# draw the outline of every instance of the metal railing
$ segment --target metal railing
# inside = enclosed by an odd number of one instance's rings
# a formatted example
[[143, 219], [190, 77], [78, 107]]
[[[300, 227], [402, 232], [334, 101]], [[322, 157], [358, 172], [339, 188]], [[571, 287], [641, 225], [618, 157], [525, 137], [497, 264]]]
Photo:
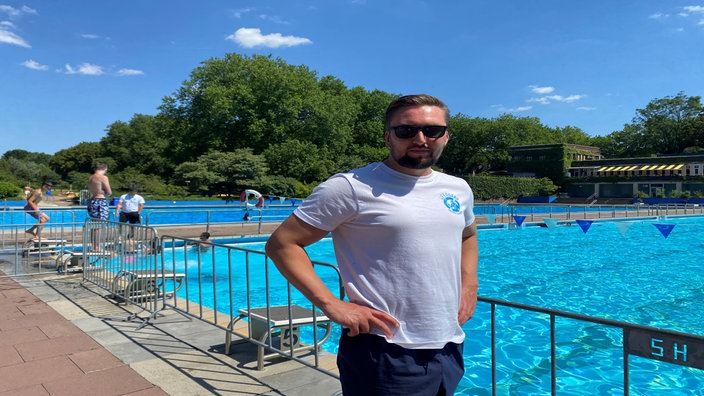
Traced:
[[[556, 323], [557, 318], [600, 325], [620, 330], [622, 337], [623, 377], [623, 392], [626, 396], [630, 395], [632, 383], [630, 373], [630, 357], [634, 355], [663, 362], [704, 370], [704, 336], [695, 335], [645, 326], [631, 324], [623, 322], [539, 307], [490, 298], [478, 297], [479, 302], [489, 304], [491, 319], [490, 325], [491, 341], [491, 379], [492, 395], [496, 395], [497, 389], [497, 330], [496, 307], [503, 307], [542, 314], [546, 315], [549, 323], [549, 349], [550, 395], [558, 395], [558, 362], [562, 361], [564, 367], [569, 366], [571, 362], [564, 357], [557, 357], [557, 344], [556, 340], [558, 333]], [[564, 348], [566, 343], [563, 338], [560, 346]], [[611, 365], [609, 369], [616, 369]], [[614, 340], [610, 340], [612, 346]]]
[[[630, 218], [659, 216], [704, 215], [704, 206], [692, 205], [686, 205], [561, 205], [512, 205], [508, 207], [500, 207], [492, 213], [497, 223], [512, 223], [514, 215], [526, 216], [526, 221], [539, 221], [543, 218], [555, 218], [561, 220], [590, 219], [601, 219]], [[478, 216], [483, 216], [480, 209]]]
[[[285, 307], [289, 312], [298, 306], [314, 312], [320, 312], [284, 279], [264, 252], [233, 246], [214, 243], [204, 244], [197, 240], [164, 235], [161, 239], [164, 250], [162, 267], [167, 270], [187, 274], [183, 287], [173, 298], [163, 301], [164, 306], [189, 317], [205, 321], [223, 330], [228, 343], [231, 337], [242, 339], [280, 355], [296, 361], [335, 377], [334, 373], [321, 368], [320, 361], [323, 351], [317, 346], [331, 334], [323, 332], [315, 314], [306, 326], [306, 335], [300, 337], [303, 342], [316, 347], [306, 349], [311, 352], [301, 356], [295, 352], [299, 349], [293, 342], [286, 345], [282, 342], [276, 344], [273, 336], [261, 337], [256, 334], [267, 333], [253, 327], [260, 325], [249, 319], [253, 310], [264, 311], [265, 323], [273, 323], [272, 308]], [[313, 260], [314, 268], [332, 289], [337, 290], [339, 298], [345, 298], [339, 271], [336, 265]], [[288, 334], [298, 334], [302, 326], [293, 322], [290, 315], [284, 325], [279, 325], [279, 329], [284, 328]], [[243, 327], [234, 327], [237, 318], [248, 318], [241, 321]]]
[[[108, 291], [108, 297], [119, 303], [129, 304], [140, 308], [137, 312], [131, 314], [126, 320], [142, 319], [145, 324], [163, 308], [162, 299], [171, 298], [182, 282], [184, 275], [165, 271], [161, 265], [160, 255], [161, 247], [157, 231], [152, 227], [98, 220], [85, 220], [82, 236], [82, 249], [64, 253], [60, 270], [70, 272], [73, 265], [83, 273], [83, 281], [92, 283]], [[144, 312], [149, 313], [145, 319], [139, 316]]]
[[38, 221], [23, 211], [0, 211], [0, 269], [5, 274], [0, 276], [22, 276], [56, 272], [56, 260], [66, 250], [73, 249], [76, 244], [80, 244], [81, 224], [77, 222], [75, 214], [69, 211], [42, 208], [43, 213], [50, 217], [49, 221], [41, 226], [36, 236], [28, 234], [24, 231], [36, 225]]

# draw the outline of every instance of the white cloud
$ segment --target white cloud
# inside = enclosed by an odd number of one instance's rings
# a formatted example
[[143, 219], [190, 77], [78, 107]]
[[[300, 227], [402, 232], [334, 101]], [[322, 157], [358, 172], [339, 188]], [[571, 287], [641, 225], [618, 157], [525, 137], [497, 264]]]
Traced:
[[554, 87], [548, 86], [541, 87], [539, 86], [532, 85], [528, 87], [530, 87], [532, 92], [539, 94], [547, 94], [552, 92], [556, 89]]
[[551, 102], [545, 97], [541, 97], [539, 98], [530, 98], [526, 101], [530, 103], [548, 104]]
[[259, 18], [263, 20], [272, 22], [278, 24], [288, 24], [288, 22], [284, 20], [277, 16], [272, 16], [264, 14], [260, 14], [262, 15], [259, 15]]
[[683, 7], [684, 10], [690, 13], [704, 13], [704, 6], [687, 6]]
[[244, 14], [251, 12], [255, 9], [251, 8], [241, 8], [243, 9], [238, 9], [233, 12], [234, 17], [238, 19], [240, 19], [243, 15]]
[[67, 63], [63, 69], [64, 73], [69, 74], [96, 75], [100, 75], [104, 74], [103, 68], [100, 66], [87, 63], [82, 63], [75, 68]]
[[551, 95], [535, 98], [531, 98], [527, 100], [530, 103], [537, 103], [546, 105], [552, 102], [558, 102], [571, 103], [581, 99], [585, 97], [585, 95], [575, 95], [577, 94], [564, 97], [560, 95]]
[[532, 109], [532, 106], [521, 106], [514, 108], [506, 108], [505, 106], [501, 105], [492, 105], [492, 107], [503, 113], [511, 113], [528, 111]]
[[506, 109], [508, 110], [506, 111], [513, 112], [520, 112], [527, 111], [532, 109], [532, 106], [518, 106], [520, 107]]
[[93, 34], [82, 34], [81, 36], [82, 38], [91, 39], [96, 39], [100, 38], [100, 36]]
[[306, 38], [291, 36], [283, 36], [279, 33], [275, 33], [266, 35], [261, 34], [261, 30], [257, 28], [240, 28], [233, 34], [226, 37], [227, 40], [231, 40], [245, 48], [262, 47], [274, 48], [283, 47], [289, 47], [307, 44], [311, 44], [313, 42]]
[[669, 14], [659, 13], [654, 13], [656, 14], [652, 14], [647, 18], [658, 20], [665, 19], [669, 17], [670, 16]]
[[26, 48], [31, 48], [31, 46], [21, 37], [14, 33], [0, 27], [0, 44], [4, 43], [7, 44], [15, 45]]
[[44, 71], [49, 69], [49, 67], [45, 65], [43, 65], [31, 59], [21, 63], [21, 65], [33, 70], [37, 70]]
[[120, 76], [131, 76], [142, 75], [145, 73], [144, 72], [140, 70], [123, 68], [123, 69], [118, 70], [117, 75]]
[[597, 109], [595, 107], [591, 107], [579, 106], [581, 107], [577, 107], [576, 110], [581, 111], [593, 111]]
[[24, 14], [37, 14], [37, 11], [27, 6], [23, 6], [19, 9], [6, 5], [0, 5], [0, 12], [4, 12], [10, 17], [19, 17]]

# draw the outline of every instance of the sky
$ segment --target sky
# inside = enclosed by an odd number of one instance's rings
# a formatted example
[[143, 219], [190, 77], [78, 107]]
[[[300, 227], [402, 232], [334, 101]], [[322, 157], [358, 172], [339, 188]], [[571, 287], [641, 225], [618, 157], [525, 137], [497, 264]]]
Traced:
[[15, 149], [52, 154], [84, 142], [99, 142], [111, 123], [128, 121], [136, 114], [156, 115], [164, 97], [174, 94], [202, 62], [228, 53], [270, 55], [293, 65], [304, 65], [321, 77], [331, 75], [352, 86], [398, 94], [428, 93], [445, 100], [453, 114], [493, 119], [507, 113], [519, 117], [536, 117], [548, 127], [578, 127], [591, 136], [607, 135], [631, 123], [638, 111], [654, 100], [678, 95], [702, 96], [704, 88], [704, 0], [575, 0], [256, 0], [123, 0], [117, 1], [73, 0], [0, 0], [0, 154]]

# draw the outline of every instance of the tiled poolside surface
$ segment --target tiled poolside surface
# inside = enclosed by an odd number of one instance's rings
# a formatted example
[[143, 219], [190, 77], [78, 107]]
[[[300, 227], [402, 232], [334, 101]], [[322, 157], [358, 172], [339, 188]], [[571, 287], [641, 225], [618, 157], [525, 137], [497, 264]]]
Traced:
[[173, 311], [168, 311], [140, 330], [141, 321], [126, 321], [129, 311], [104, 297], [105, 291], [81, 283], [81, 274], [71, 276], [42, 275], [0, 279], [0, 395], [144, 395], [283, 395], [302, 396], [339, 394], [339, 384], [336, 379], [296, 362], [273, 359], [262, 371], [256, 371], [256, 348], [248, 343], [236, 345], [231, 356], [224, 355], [224, 332], [198, 320], [190, 320]]

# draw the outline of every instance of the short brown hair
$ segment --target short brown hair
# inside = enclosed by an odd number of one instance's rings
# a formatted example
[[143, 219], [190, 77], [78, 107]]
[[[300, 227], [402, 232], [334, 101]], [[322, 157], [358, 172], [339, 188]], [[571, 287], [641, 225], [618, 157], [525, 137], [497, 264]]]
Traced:
[[414, 95], [408, 95], [399, 97], [390, 103], [386, 110], [385, 117], [385, 126], [388, 131], [390, 119], [401, 109], [409, 107], [426, 106], [433, 106], [441, 108], [444, 111], [446, 123], [450, 116], [449, 109], [445, 103], [436, 97], [426, 94], [416, 94]]

